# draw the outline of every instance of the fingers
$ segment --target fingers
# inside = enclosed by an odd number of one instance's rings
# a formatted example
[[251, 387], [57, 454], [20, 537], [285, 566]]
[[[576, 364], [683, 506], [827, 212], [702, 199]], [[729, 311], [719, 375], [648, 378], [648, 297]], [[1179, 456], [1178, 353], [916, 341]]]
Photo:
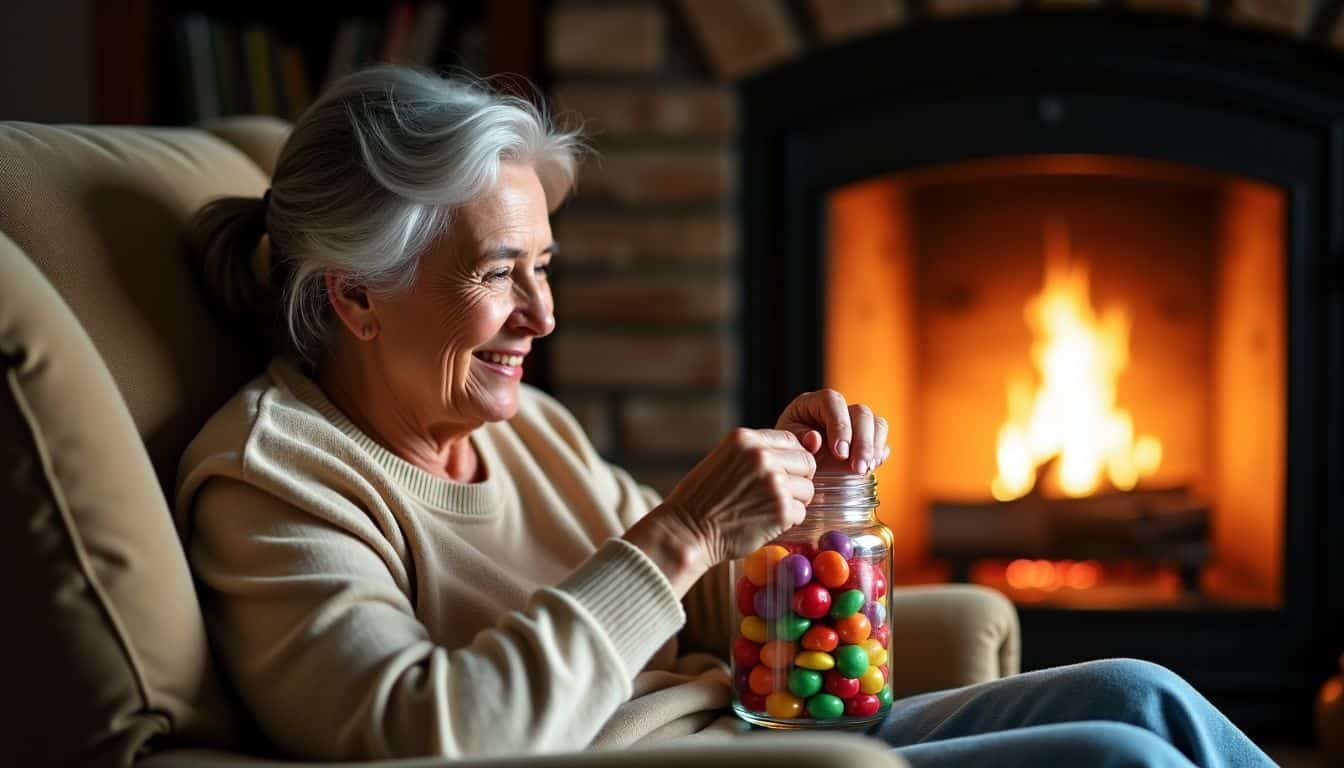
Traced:
[[811, 502], [814, 491], [813, 484], [809, 478], [790, 475], [784, 475], [781, 484], [787, 498], [805, 505]]
[[875, 416], [874, 440], [875, 463], [878, 467], [883, 464], [889, 456], [891, 450], [887, 445], [887, 441], [889, 430], [889, 426], [887, 420], [880, 416]]
[[854, 437], [851, 449], [850, 465], [854, 472], [865, 474], [876, 466], [874, 442], [876, 425], [873, 411], [862, 403], [849, 406], [848, 410]]
[[772, 429], [760, 429], [758, 430], [749, 430], [762, 446], [771, 449], [778, 449], [789, 450], [793, 449], [802, 450], [802, 445], [798, 437], [792, 432], [786, 430]]

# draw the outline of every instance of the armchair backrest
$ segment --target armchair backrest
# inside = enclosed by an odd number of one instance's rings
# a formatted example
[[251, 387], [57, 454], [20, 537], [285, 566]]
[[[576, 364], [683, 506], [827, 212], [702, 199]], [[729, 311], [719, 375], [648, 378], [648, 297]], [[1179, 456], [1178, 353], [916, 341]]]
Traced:
[[272, 119], [224, 120], [210, 128], [238, 142], [236, 146], [205, 129], [66, 126], [0, 122], [0, 465], [0, 614], [9, 618], [0, 646], [19, 678], [5, 681], [24, 698], [21, 718], [7, 717], [6, 752], [20, 764], [128, 765], [152, 742], [240, 747], [238, 721], [211, 662], [197, 598], [163, 491], [171, 489], [179, 455], [206, 419], [247, 379], [261, 371], [263, 350], [250, 350], [216, 326], [199, 297], [187, 260], [185, 225], [202, 204], [219, 194], [260, 195], [288, 126]]

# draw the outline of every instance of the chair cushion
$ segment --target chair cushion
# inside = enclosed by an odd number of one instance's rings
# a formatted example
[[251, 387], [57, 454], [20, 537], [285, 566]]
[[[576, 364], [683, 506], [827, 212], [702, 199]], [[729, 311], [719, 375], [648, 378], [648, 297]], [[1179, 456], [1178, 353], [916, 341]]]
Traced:
[[264, 366], [264, 350], [253, 350], [223, 330], [206, 310], [186, 256], [185, 226], [199, 206], [219, 195], [261, 196], [269, 179], [243, 152], [206, 131], [197, 129], [46, 125], [8, 121], [0, 124], [0, 227], [52, 283], [88, 333], [121, 392], [166, 494], [175, 480], [177, 462], [186, 445], [214, 411]]
[[5, 686], [17, 696], [6, 713], [6, 759], [17, 765], [128, 765], [151, 738], [165, 743], [239, 745], [237, 721], [212, 664], [200, 610], [182, 549], [135, 424], [89, 337], [46, 278], [12, 240], [0, 232], [0, 488], [0, 611], [7, 619], [0, 646], [7, 670]]

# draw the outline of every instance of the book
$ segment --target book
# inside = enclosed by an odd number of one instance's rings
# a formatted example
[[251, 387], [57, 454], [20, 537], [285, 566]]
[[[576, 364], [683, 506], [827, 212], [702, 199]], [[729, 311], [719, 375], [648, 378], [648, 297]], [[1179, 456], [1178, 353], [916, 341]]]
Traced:
[[221, 115], [248, 113], [252, 107], [245, 79], [245, 68], [243, 62], [240, 42], [236, 25], [214, 19], [210, 24], [212, 48], [214, 52], [215, 73], [221, 100]]
[[277, 110], [272, 72], [270, 48], [266, 28], [259, 25], [248, 25], [243, 29], [242, 37], [247, 76], [245, 81], [250, 91], [253, 114], [276, 115]]
[[209, 21], [203, 14], [189, 13], [180, 18], [177, 27], [177, 39], [179, 55], [179, 68], [185, 88], [184, 99], [185, 112], [189, 121], [196, 122], [217, 117], [221, 114], [220, 95], [214, 65], [214, 57]]
[[445, 3], [438, 0], [430, 0], [421, 4], [415, 13], [415, 23], [407, 46], [406, 64], [433, 68], [439, 59], [439, 51], [447, 21], [448, 12]]
[[281, 69], [281, 78], [284, 88], [286, 106], [285, 117], [291, 121], [296, 120], [308, 107], [312, 101], [311, 80], [307, 65], [300, 50], [291, 45], [281, 45], [279, 54]]
[[397, 64], [405, 63], [408, 44], [410, 39], [415, 18], [415, 8], [410, 2], [397, 2], [389, 11], [384, 31], [382, 46], [378, 56], [379, 60]]
[[339, 24], [324, 79], [324, 88], [332, 82], [355, 70], [361, 33], [361, 21], [356, 18], [344, 18]]

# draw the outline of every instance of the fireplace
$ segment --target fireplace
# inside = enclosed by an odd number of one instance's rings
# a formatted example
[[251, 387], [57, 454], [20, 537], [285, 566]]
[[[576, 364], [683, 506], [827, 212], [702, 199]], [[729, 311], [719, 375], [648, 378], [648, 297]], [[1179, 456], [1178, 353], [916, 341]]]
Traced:
[[1184, 23], [1060, 16], [920, 25], [835, 48], [752, 79], [743, 85], [743, 412], [750, 423], [766, 424], [795, 393], [827, 385], [874, 405], [890, 421], [891, 458], [879, 472], [880, 514], [895, 533], [898, 582], [964, 581], [996, 587], [1016, 603], [1023, 620], [1025, 667], [1036, 668], [1107, 656], [1151, 658], [1180, 672], [1252, 732], [1304, 733], [1311, 690], [1324, 678], [1344, 627], [1340, 530], [1340, 263], [1344, 229], [1344, 90], [1329, 84], [1325, 66], [1291, 45]]

